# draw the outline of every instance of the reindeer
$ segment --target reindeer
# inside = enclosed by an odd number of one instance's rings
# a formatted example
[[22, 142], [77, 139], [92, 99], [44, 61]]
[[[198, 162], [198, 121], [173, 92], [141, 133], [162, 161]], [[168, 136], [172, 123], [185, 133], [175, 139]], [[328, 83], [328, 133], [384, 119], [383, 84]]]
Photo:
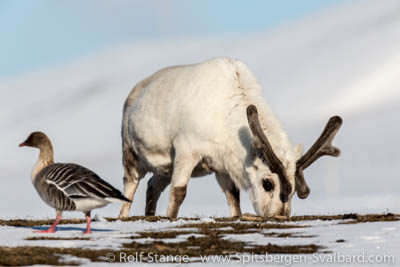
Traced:
[[[146, 199], [146, 215], [154, 215], [158, 198], [164, 189], [171, 183], [167, 216], [173, 218], [177, 217], [179, 208], [185, 198], [187, 185], [190, 177], [199, 177], [214, 173], [219, 184], [226, 196], [232, 216], [240, 216], [240, 189], [249, 190], [252, 204], [257, 214], [264, 217], [283, 216], [291, 216], [291, 200], [295, 192], [302, 200], [309, 195], [310, 190], [304, 178], [303, 171], [320, 157], [326, 155], [338, 157], [341, 151], [332, 145], [332, 141], [343, 122], [339, 116], [331, 117], [320, 137], [303, 156], [302, 145], [292, 146], [286, 133], [262, 97], [262, 91], [255, 78], [247, 66], [240, 61], [228, 58], [217, 58], [197, 64], [168, 67], [139, 82], [133, 89], [126, 100], [123, 111], [122, 132], [124, 176], [124, 195], [132, 201], [140, 180], [150, 171], [154, 176], [149, 180]], [[121, 208], [120, 218], [127, 217], [132, 203], [124, 203]]]

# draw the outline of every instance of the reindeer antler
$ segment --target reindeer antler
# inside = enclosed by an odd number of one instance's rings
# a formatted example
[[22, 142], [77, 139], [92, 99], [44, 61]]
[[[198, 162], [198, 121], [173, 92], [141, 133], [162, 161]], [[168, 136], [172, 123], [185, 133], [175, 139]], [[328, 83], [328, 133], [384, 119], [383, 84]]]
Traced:
[[253, 105], [249, 105], [247, 108], [247, 115], [250, 128], [256, 140], [256, 147], [261, 150], [268, 165], [272, 172], [276, 173], [278, 175], [282, 188], [280, 197], [283, 203], [288, 202], [288, 195], [291, 193], [292, 189], [287, 177], [286, 172], [282, 163], [279, 159], [274, 152], [270, 143], [264, 133], [261, 127], [258, 116], [257, 108]]
[[304, 178], [303, 171], [320, 157], [326, 155], [332, 156], [336, 157], [340, 155], [340, 150], [332, 145], [332, 142], [335, 136], [342, 124], [342, 120], [339, 116], [335, 116], [330, 118], [321, 135], [308, 151], [296, 162], [296, 189], [298, 196], [302, 199], [306, 198], [309, 194], [310, 190], [307, 185]]

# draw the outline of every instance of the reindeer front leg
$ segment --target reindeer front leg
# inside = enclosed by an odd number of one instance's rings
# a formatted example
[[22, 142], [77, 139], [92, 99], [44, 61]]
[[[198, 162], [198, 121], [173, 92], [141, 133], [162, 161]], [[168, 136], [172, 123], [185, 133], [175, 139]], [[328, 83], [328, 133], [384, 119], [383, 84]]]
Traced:
[[192, 172], [194, 168], [199, 161], [192, 157], [192, 153], [189, 153], [190, 157], [183, 154], [179, 155], [175, 155], [173, 171], [171, 182], [171, 186], [169, 202], [167, 213], [167, 216], [171, 218], [176, 218], [178, 214], [179, 209], [186, 195], [186, 190], [188, 182], [191, 176]]
[[235, 185], [229, 176], [229, 175], [224, 174], [220, 173], [216, 173], [216, 178], [222, 190], [225, 194], [230, 208], [230, 212], [232, 217], [236, 217], [241, 215], [240, 202], [240, 191]]
[[[140, 180], [144, 177], [144, 173], [139, 169], [135, 154], [131, 151], [133, 150], [124, 144], [123, 155], [123, 162], [125, 174], [123, 179], [124, 183], [124, 196], [132, 202]], [[127, 218], [129, 215], [129, 211], [131, 207], [132, 203], [123, 203], [121, 207], [120, 212], [119, 218]]]

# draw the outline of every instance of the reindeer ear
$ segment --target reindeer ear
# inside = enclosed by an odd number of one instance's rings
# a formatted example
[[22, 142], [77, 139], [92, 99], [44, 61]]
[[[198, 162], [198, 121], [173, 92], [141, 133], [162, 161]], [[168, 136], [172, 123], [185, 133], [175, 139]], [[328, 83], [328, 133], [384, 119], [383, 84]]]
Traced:
[[303, 148], [304, 150], [304, 148], [303, 144], [296, 144], [295, 148], [294, 149], [296, 154], [296, 158], [299, 159], [301, 158], [304, 152]]

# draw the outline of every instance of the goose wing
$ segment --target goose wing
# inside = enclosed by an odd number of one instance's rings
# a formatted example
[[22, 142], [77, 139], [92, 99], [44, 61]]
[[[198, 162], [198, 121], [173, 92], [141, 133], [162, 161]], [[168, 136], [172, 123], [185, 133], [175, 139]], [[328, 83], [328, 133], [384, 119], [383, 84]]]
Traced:
[[122, 194], [121, 192], [102, 179], [92, 171], [82, 166], [75, 164], [69, 164], [57, 163], [49, 166], [44, 169], [38, 174], [44, 178], [44, 183], [50, 188], [55, 188], [68, 198], [73, 200], [76, 199], [101, 199], [109, 201], [117, 200], [128, 201]]

